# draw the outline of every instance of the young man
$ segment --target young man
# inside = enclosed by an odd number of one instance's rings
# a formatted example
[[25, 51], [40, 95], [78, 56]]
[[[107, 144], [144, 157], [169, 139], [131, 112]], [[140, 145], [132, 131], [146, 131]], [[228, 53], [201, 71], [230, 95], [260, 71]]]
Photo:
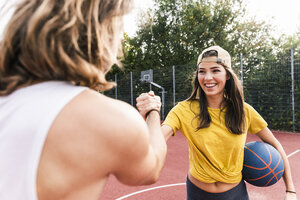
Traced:
[[[107, 179], [110, 174], [114, 174], [121, 183], [132, 185], [141, 185], [154, 183], [158, 178], [166, 157], [166, 144], [160, 128], [160, 118], [158, 112], [149, 112], [146, 122], [134, 108], [123, 102], [106, 97], [97, 91], [110, 89], [114, 84], [105, 80], [105, 74], [117, 60], [117, 53], [120, 46], [123, 16], [132, 9], [133, 0], [61, 0], [57, 1], [49, 0], [22, 0], [18, 5], [6, 29], [0, 48], [0, 157], [1, 161], [0, 170], [0, 200], [45, 200], [62, 199], [67, 200], [98, 199]], [[161, 110], [158, 103], [155, 110]], [[152, 98], [157, 98], [153, 93]]]

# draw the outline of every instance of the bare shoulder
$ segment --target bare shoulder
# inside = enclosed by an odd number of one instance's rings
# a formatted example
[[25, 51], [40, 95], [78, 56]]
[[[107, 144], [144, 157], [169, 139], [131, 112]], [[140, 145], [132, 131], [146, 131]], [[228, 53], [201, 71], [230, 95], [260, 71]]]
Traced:
[[[84, 154], [81, 156], [91, 160], [91, 164], [95, 164], [96, 170], [98, 164], [103, 164], [103, 160], [108, 160], [112, 163], [106, 162], [106, 173], [111, 173], [115, 164], [113, 161], [121, 158], [118, 157], [127, 156], [132, 156], [132, 159], [138, 159], [139, 156], [144, 156], [147, 152], [149, 147], [148, 140], [148, 129], [146, 123], [135, 108], [124, 102], [107, 97], [93, 90], [85, 90], [66, 105], [55, 121], [51, 130], [52, 130], [54, 134], [59, 134], [60, 139], [65, 138], [65, 142], [71, 146], [81, 146], [76, 153], [76, 148], [72, 148], [72, 152], [66, 152], [74, 155], [74, 160], [75, 162], [79, 154]], [[133, 146], [135, 151], [130, 151]], [[136, 141], [140, 141], [140, 143], [136, 145]], [[97, 157], [98, 161], [94, 159]]]
[[[121, 170], [120, 166], [130, 163], [143, 163], [141, 160], [145, 158], [149, 151], [149, 139], [147, 126], [143, 119], [135, 108], [128, 104], [120, 101], [109, 98], [97, 92], [90, 90], [85, 90], [68, 103], [56, 118], [51, 127], [48, 134], [41, 157], [38, 173], [38, 179], [37, 183], [40, 193], [49, 194], [50, 190], [52, 194], [61, 193], [70, 193], [77, 187], [83, 184], [104, 183], [109, 174], [116, 174]], [[132, 171], [136, 170], [133, 166]], [[136, 167], [142, 167], [137, 164]]]
[[98, 161], [91, 157], [91, 162], [94, 166], [95, 170], [99, 170], [99, 166], [103, 168], [103, 162], [107, 165], [105, 169], [106, 172], [114, 174], [118, 180], [126, 184], [133, 185], [142, 184], [154, 170], [156, 163], [156, 156], [150, 144], [150, 139], [148, 126], [142, 117], [136, 109], [127, 103], [110, 98], [96, 92], [90, 90], [82, 93], [73, 103], [74, 109], [78, 109], [79, 106], [85, 104], [85, 106], [81, 107], [78, 112], [86, 112], [85, 117], [81, 117], [83, 127], [80, 127], [81, 130], [88, 130], [89, 137], [93, 138], [92, 141], [98, 141], [93, 145], [88, 147], [90, 152], [96, 152], [94, 157], [97, 157]]
[[115, 131], [115, 134], [119, 134], [123, 135], [124, 133], [129, 131], [129, 133], [134, 134], [136, 129], [147, 129], [146, 125], [143, 119], [135, 108], [125, 102], [113, 99], [92, 90], [87, 90], [82, 93], [71, 103], [72, 109], [78, 110], [79, 114], [80, 113], [84, 112], [85, 119], [80, 119], [83, 120], [90, 126], [93, 124], [97, 125], [97, 127], [101, 127], [102, 132], [111, 132]]

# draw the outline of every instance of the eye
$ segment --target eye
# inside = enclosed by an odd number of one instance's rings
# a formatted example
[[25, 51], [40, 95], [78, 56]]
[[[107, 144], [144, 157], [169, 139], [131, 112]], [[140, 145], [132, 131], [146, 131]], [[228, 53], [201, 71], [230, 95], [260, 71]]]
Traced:
[[221, 71], [218, 69], [214, 69], [213, 72], [216, 73]]
[[198, 70], [198, 73], [201, 74], [205, 73], [205, 71], [203, 70]]

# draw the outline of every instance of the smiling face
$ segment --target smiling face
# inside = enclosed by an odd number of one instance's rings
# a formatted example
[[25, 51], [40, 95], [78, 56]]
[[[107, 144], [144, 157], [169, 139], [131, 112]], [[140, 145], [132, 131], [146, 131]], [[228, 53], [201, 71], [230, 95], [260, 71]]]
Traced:
[[223, 66], [217, 63], [213, 62], [202, 62], [204, 63], [200, 63], [198, 70], [198, 80], [201, 87], [203, 91], [204, 91], [208, 101], [211, 99], [212, 100], [221, 102], [223, 99], [224, 94], [224, 90], [226, 82], [229, 78]]

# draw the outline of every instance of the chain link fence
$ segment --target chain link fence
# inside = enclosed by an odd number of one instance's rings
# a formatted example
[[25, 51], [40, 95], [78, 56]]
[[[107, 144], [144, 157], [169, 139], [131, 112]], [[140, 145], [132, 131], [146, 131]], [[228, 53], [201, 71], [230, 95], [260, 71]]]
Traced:
[[[246, 63], [247, 59], [241, 57], [241, 62], [235, 67], [237, 75], [241, 77], [244, 90], [245, 101], [254, 107], [268, 123], [270, 129], [275, 130], [300, 132], [300, 55], [276, 60], [263, 61], [263, 63], [256, 59], [256, 66], [251, 63]], [[136, 102], [135, 99], [142, 93], [151, 90], [162, 97], [163, 102], [162, 107], [162, 120], [164, 120], [167, 114], [173, 106], [180, 101], [187, 99], [191, 95], [192, 87], [191, 81], [197, 65], [183, 65], [181, 66], [172, 66], [168, 68], [157, 70], [159, 69], [153, 69], [153, 82], [158, 85], [164, 88], [164, 95], [162, 89], [151, 84], [141, 82], [141, 72], [120, 73], [108, 76], [107, 79], [117, 83], [117, 87], [109, 91], [104, 92], [105, 95], [124, 101], [135, 107]]]

